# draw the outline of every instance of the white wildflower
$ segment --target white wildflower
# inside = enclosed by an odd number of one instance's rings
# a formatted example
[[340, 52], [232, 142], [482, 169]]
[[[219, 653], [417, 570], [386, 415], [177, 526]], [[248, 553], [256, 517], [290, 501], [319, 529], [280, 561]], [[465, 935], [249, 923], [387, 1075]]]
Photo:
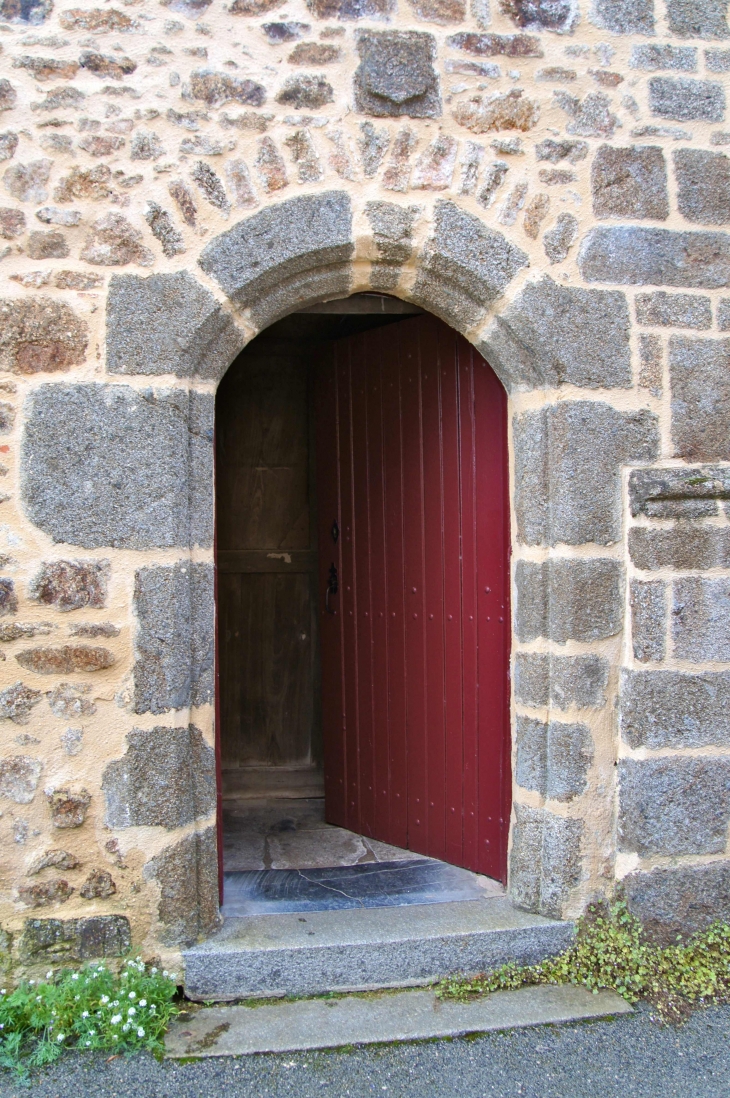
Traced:
[[103, 1004], [107, 1004], [109, 1001], [109, 996], [103, 994], [100, 998], [100, 1003]]
[[128, 1010], [128, 1017], [132, 1017], [137, 1014], [136, 1013], [136, 1009], [134, 1007], [130, 1007]]
[[79, 974], [77, 973], [73, 973], [71, 977], [72, 980], [75, 981], [79, 979]]
[[53, 970], [51, 968], [46, 974], [46, 979], [51, 979], [53, 974]]
[[136, 994], [133, 990], [128, 993], [128, 998], [132, 1000], [136, 999]]
[[65, 1038], [65, 1034], [59, 1033], [56, 1038], [57, 1042], [61, 1042], [66, 1039]]
[[88, 1018], [89, 1016], [89, 1011], [85, 1010], [82, 1013], [82, 1018]]
[[154, 975], [156, 974], [158, 970], [157, 969], [156, 967], [152, 967], [150, 970], [151, 974]]
[[139, 1027], [137, 1030], [137, 1036], [141, 1038], [145, 1036], [145, 1031], [143, 1027]]
[[128, 1022], [124, 1024], [122, 1028], [124, 1032], [127, 1032], [128, 1031], [130, 1027], [130, 1022], [129, 1024]]
[[139, 1005], [141, 1008], [146, 1007], [147, 1003], [146, 998], [145, 1000], [144, 998], [139, 1000]]
[[111, 1019], [111, 1023], [112, 1025], [116, 1025], [121, 1021], [122, 1017], [120, 1014], [114, 1014]]

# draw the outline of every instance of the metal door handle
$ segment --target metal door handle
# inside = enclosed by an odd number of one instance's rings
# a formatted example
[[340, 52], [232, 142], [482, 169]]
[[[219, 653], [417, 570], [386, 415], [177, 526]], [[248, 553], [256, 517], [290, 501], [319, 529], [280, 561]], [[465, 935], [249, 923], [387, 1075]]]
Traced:
[[325, 608], [328, 613], [335, 614], [335, 610], [330, 608], [329, 601], [330, 594], [337, 595], [338, 591], [338, 572], [336, 566], [333, 561], [330, 567], [328, 577], [328, 584], [325, 597]]

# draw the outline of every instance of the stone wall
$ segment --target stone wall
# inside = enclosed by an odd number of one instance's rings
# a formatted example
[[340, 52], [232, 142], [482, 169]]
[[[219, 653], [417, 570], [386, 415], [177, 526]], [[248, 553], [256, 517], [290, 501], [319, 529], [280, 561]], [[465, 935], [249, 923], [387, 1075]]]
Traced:
[[215, 384], [245, 341], [278, 317], [311, 302], [373, 288], [418, 302], [466, 334], [497, 370], [510, 394], [513, 492], [514, 778], [510, 888], [516, 904], [567, 917], [623, 879], [634, 908], [666, 930], [730, 916], [730, 528], [730, 234], [727, 0], [399, 0], [120, 0], [118, 7], [73, 7], [64, 0], [0, 0], [0, 269], [4, 276], [0, 318], [0, 832], [2, 958], [27, 966], [138, 949], [170, 958], [217, 924], [213, 765], [212, 434]]

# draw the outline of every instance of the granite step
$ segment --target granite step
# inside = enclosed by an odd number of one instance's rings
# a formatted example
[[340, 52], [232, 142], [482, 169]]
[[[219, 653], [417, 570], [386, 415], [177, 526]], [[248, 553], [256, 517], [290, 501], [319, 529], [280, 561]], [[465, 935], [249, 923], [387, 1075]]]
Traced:
[[227, 1001], [250, 998], [306, 995], [400, 987], [425, 986], [453, 972], [477, 972], [511, 961], [523, 964], [535, 963], [566, 948], [575, 933], [573, 924], [531, 914], [513, 907], [505, 896], [475, 900], [396, 907], [258, 915], [226, 918], [219, 933], [184, 952], [185, 991], [190, 999], [201, 1001]]

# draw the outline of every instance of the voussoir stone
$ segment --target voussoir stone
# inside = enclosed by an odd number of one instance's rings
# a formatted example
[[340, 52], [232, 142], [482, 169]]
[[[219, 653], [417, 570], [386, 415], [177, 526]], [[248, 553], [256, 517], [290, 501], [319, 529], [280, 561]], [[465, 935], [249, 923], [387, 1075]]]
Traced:
[[681, 149], [673, 151], [673, 159], [678, 188], [678, 207], [681, 214], [689, 221], [704, 224], [727, 224], [730, 220], [730, 159], [727, 155], [699, 149]]
[[655, 758], [643, 760], [619, 759], [619, 849], [628, 853], [637, 853], [642, 856], [719, 854], [725, 852], [730, 814], [730, 758], [724, 756], [680, 757]]
[[672, 631], [675, 656], [695, 661], [730, 661], [730, 579], [691, 576], [675, 580], [673, 586]]
[[401, 266], [411, 257], [413, 241], [413, 226], [420, 212], [418, 207], [404, 207], [393, 203], [378, 201], [367, 202], [365, 209], [373, 234], [377, 255], [377, 261], [373, 266], [371, 274], [371, 286], [375, 289], [386, 292], [395, 289], [399, 279]]
[[184, 562], [172, 565], [159, 565], [138, 570], [135, 579], [134, 607], [139, 621], [135, 644], [134, 687], [134, 709], [136, 713], [160, 713], [209, 703], [213, 700], [214, 628], [213, 568], [209, 564]]
[[678, 866], [654, 869], [649, 872], [634, 872], [623, 879], [622, 883], [630, 911], [640, 919], [645, 930], [658, 945], [672, 944], [680, 937], [685, 939], [718, 921], [730, 922], [730, 861], [723, 860], [703, 865]]
[[648, 218], [665, 221], [669, 214], [666, 164], [662, 149], [655, 146], [634, 146], [626, 148], [604, 145], [598, 149], [593, 161], [591, 175], [594, 214], [599, 218]]
[[652, 518], [698, 518], [717, 515], [719, 511], [718, 500], [730, 500], [730, 469], [721, 465], [698, 465], [690, 467], [659, 468], [632, 470], [629, 479], [629, 502], [632, 516], [644, 514]]
[[366, 30], [358, 33], [356, 40], [360, 63], [354, 77], [355, 104], [358, 111], [375, 117], [406, 116], [414, 118], [437, 117], [441, 115], [441, 101], [438, 78], [434, 65], [436, 46], [434, 36], [426, 32], [408, 31], [384, 31]]
[[476, 217], [462, 210], [452, 202], [440, 200], [436, 203], [434, 232], [425, 247], [411, 298], [462, 331], [484, 318], [487, 304], [500, 296], [519, 270], [529, 264], [528, 256], [499, 233], [487, 227]]
[[518, 714], [515, 724], [516, 757], [515, 780], [522, 787], [536, 792], [545, 798], [567, 803], [584, 792], [587, 784], [587, 772], [593, 757], [593, 741], [588, 727], [584, 724], [553, 721], [547, 722]]
[[30, 963], [54, 963], [66, 961], [82, 961], [95, 958], [126, 956], [132, 948], [131, 924], [126, 916], [112, 914], [67, 920], [55, 919], [26, 919], [20, 942], [21, 959]]
[[570, 384], [588, 388], [628, 388], [632, 383], [629, 342], [630, 320], [626, 298], [621, 291], [603, 291], [561, 286], [546, 275], [540, 282], [528, 284], [504, 313], [496, 317], [477, 346], [508, 387], [539, 388]]
[[124, 385], [82, 384], [50, 384], [39, 387], [28, 399], [22, 449], [22, 497], [28, 518], [55, 541], [86, 547], [148, 548], [212, 544], [212, 470], [213, 396], [179, 390], [136, 390]]
[[515, 580], [517, 599], [515, 616], [517, 639], [525, 643], [543, 636], [562, 644], [569, 640], [586, 641], [600, 640], [620, 633], [623, 623], [623, 572], [619, 561], [602, 558], [585, 559], [567, 558], [553, 558], [541, 563], [519, 560], [516, 565]]
[[630, 34], [651, 35], [655, 33], [654, 0], [592, 0], [589, 17], [591, 22], [615, 35], [625, 35]]
[[606, 546], [620, 540], [622, 528], [620, 474], [623, 465], [655, 460], [659, 449], [659, 428], [656, 416], [647, 410], [622, 412], [607, 404], [595, 401], [566, 401], [525, 413], [514, 420], [515, 484], [515, 508], [519, 539], [530, 545], [581, 544], [592, 541]]
[[517, 803], [514, 807], [515, 816], [509, 864], [509, 891], [512, 902], [518, 907], [552, 917], [561, 917], [564, 905], [571, 890], [580, 882], [581, 874], [580, 850], [583, 825], [582, 820], [560, 817], [548, 811]]
[[671, 389], [671, 430], [675, 455], [690, 460], [730, 460], [730, 339], [715, 340], [673, 336], [669, 344], [669, 358]]
[[698, 748], [711, 746], [724, 747], [730, 745], [730, 671], [695, 674], [658, 669], [637, 671], [627, 670], [622, 672], [620, 696], [620, 724], [622, 737], [633, 748]]
[[714, 289], [730, 285], [730, 235], [721, 232], [681, 231], [635, 226], [596, 227], [586, 234], [578, 256], [578, 265], [583, 278], [590, 282], [607, 282], [631, 285], [649, 285]]
[[594, 654], [575, 656], [560, 656], [548, 653], [518, 652], [515, 657], [514, 666], [515, 698], [521, 703], [529, 706], [542, 707], [550, 705], [558, 709], [602, 707], [606, 704], [606, 689], [608, 681], [609, 665], [605, 658]]
[[231, 229], [213, 239], [205, 248], [199, 261], [202, 269], [219, 283], [226, 294], [239, 305], [250, 309], [253, 322], [261, 328], [295, 308], [302, 308], [323, 298], [348, 295], [351, 283], [350, 261], [354, 251], [350, 197], [343, 191], [329, 191], [294, 198], [261, 211], [241, 221]]
[[172, 274], [157, 274], [146, 277], [131, 275], [113, 276], [109, 287], [106, 328], [107, 370], [113, 374], [173, 374], [179, 377], [219, 378], [245, 344], [245, 337], [211, 294], [186, 271]]
[[164, 944], [189, 946], [218, 925], [218, 874], [215, 827], [211, 827], [201, 832], [194, 832], [164, 850], [144, 866], [145, 879], [157, 881], [160, 889], [158, 914], [161, 925], [160, 939]]
[[105, 826], [115, 829], [137, 826], [161, 826], [167, 829], [174, 829], [210, 815], [215, 809], [216, 799], [215, 754], [196, 726], [171, 728], [158, 726], [149, 730], [135, 729], [127, 735], [127, 751], [123, 757], [108, 764], [102, 776], [102, 787], [106, 800]]

